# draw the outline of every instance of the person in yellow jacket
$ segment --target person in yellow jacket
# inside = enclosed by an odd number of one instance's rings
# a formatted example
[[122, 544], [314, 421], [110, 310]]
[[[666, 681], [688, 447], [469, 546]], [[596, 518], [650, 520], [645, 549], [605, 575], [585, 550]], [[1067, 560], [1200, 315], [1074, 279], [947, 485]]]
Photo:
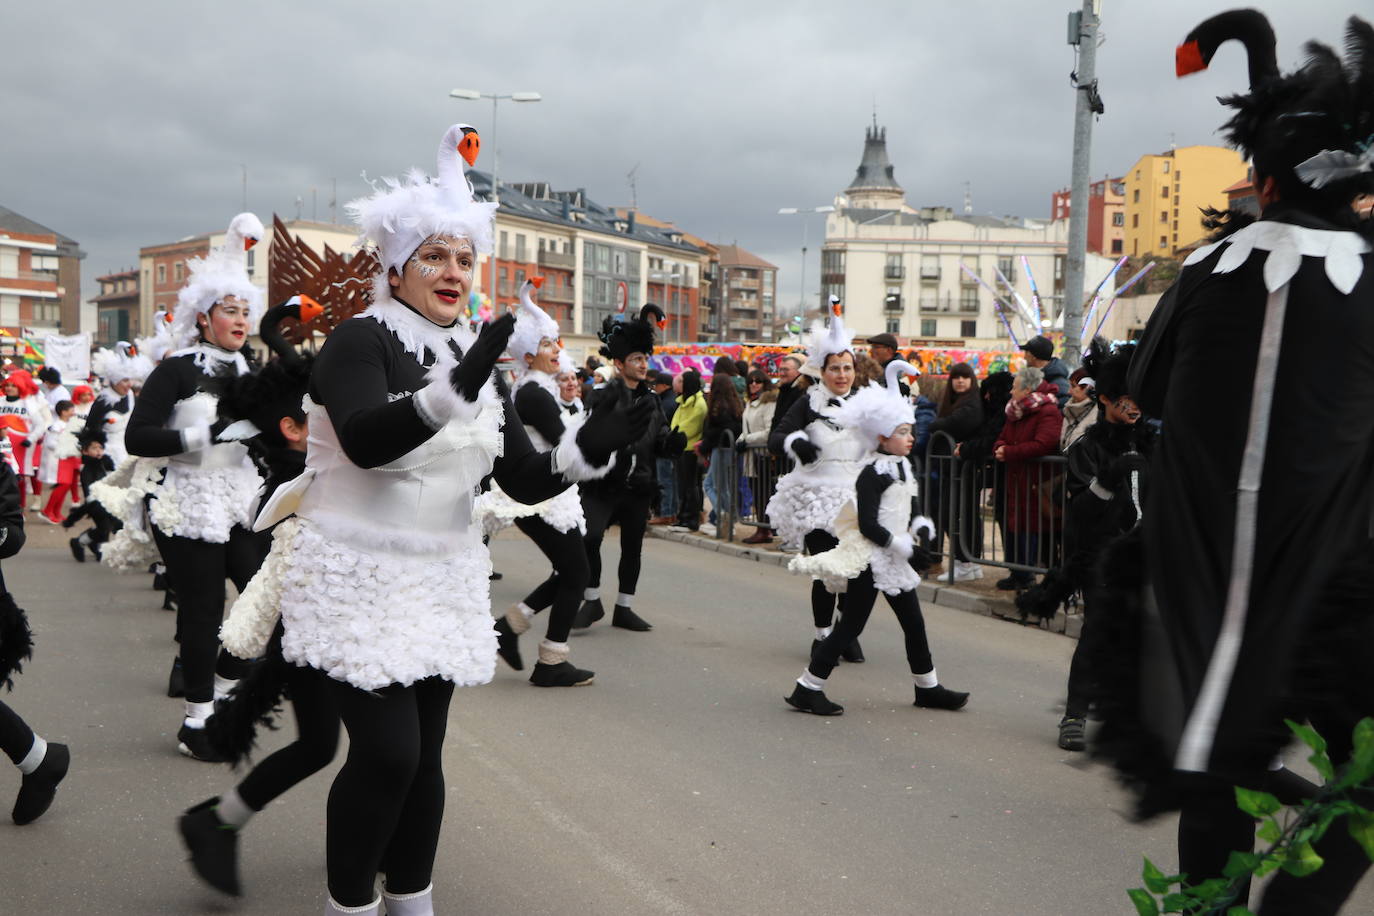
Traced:
[[682, 389], [671, 422], [671, 429], [684, 434], [687, 440], [682, 454], [678, 459], [677, 489], [679, 502], [678, 524], [696, 532], [700, 526], [702, 501], [699, 458], [696, 449], [701, 440], [707, 412], [706, 398], [701, 389], [701, 377], [695, 370], [687, 370], [681, 375]]

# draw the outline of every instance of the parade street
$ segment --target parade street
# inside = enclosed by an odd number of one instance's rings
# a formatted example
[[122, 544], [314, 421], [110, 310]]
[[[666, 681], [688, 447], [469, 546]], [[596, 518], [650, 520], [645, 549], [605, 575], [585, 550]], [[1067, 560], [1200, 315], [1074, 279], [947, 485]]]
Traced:
[[[501, 663], [490, 686], [457, 691], [444, 758], [449, 794], [434, 880], [445, 912], [480, 914], [1046, 914], [1130, 913], [1125, 889], [1138, 885], [1143, 853], [1170, 867], [1174, 859], [1174, 821], [1132, 826], [1108, 772], [1054, 746], [1072, 641], [1061, 636], [939, 606], [924, 608], [941, 681], [973, 693], [967, 709], [957, 713], [914, 709], [896, 621], [880, 606], [863, 638], [867, 664], [840, 666], [827, 690], [848, 708], [842, 717], [820, 718], [791, 711], [783, 702], [802, 666], [811, 636], [805, 581], [779, 568], [650, 539], [636, 608], [655, 628], [645, 635], [597, 624], [572, 639], [573, 661], [597, 672], [594, 686], [538, 690]], [[245, 896], [237, 901], [209, 891], [191, 874], [173, 824], [178, 812], [231, 786], [230, 769], [185, 759], [175, 749], [182, 702], [164, 697], [174, 624], [146, 575], [118, 575], [94, 563], [74, 564], [57, 530], [34, 522], [29, 547], [4, 569], [8, 586], [31, 615], [37, 654], [6, 699], [49, 738], [72, 746], [72, 770], [49, 814], [33, 826], [0, 825], [9, 912], [66, 914], [315, 913], [322, 903], [326, 795], [337, 763], [271, 805], [245, 828], [241, 840]], [[504, 609], [548, 569], [529, 541], [510, 532], [494, 541], [493, 606]], [[546, 618], [539, 616], [522, 645], [529, 665]], [[1348, 912], [1370, 912], [1374, 899], [1365, 887]], [[286, 741], [290, 726], [265, 737], [269, 749]], [[9, 772], [0, 786], [7, 801], [18, 786]], [[607, 538], [607, 571], [613, 583], [614, 538]]]

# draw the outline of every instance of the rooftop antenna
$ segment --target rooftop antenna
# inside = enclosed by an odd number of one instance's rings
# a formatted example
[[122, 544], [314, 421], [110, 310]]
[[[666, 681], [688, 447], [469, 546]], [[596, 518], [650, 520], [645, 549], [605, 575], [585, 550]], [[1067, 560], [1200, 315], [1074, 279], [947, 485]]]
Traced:
[[971, 191], [971, 182], [964, 181], [964, 190], [965, 188], [963, 211], [965, 215], [972, 215], [973, 211]]
[[637, 199], [636, 174], [640, 163], [636, 163], [636, 165], [628, 172], [626, 177], [631, 191], [631, 209], [637, 209]]

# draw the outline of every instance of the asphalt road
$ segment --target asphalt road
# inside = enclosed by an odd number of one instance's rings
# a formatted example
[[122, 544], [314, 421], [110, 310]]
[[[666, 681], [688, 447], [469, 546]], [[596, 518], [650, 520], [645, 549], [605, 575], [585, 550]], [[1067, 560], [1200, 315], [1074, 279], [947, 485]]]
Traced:
[[[1070, 639], [939, 606], [925, 609], [937, 666], [945, 684], [974, 693], [966, 711], [951, 713], [915, 709], [895, 619], [878, 608], [864, 640], [868, 663], [839, 667], [827, 693], [848, 707], [842, 718], [816, 718], [792, 711], [782, 702], [802, 668], [811, 637], [805, 583], [779, 569], [652, 539], [636, 609], [656, 627], [642, 635], [599, 624], [573, 639], [573, 661], [598, 673], [594, 686], [539, 690], [503, 665], [493, 684], [456, 693], [446, 751], [449, 794], [435, 880], [438, 913], [695, 914], [1109, 914], [1133, 912], [1124, 890], [1138, 885], [1141, 856], [1173, 862], [1173, 823], [1133, 826], [1123, 815], [1125, 802], [1105, 771], [1055, 748]], [[324, 899], [324, 803], [334, 768], [289, 792], [249, 824], [242, 835], [244, 899], [227, 899], [201, 886], [188, 869], [173, 825], [177, 812], [233, 784], [229, 769], [179, 758], [174, 747], [181, 704], [164, 696], [173, 627], [146, 575], [121, 576], [93, 564], [76, 565], [52, 531], [34, 524], [31, 545], [3, 569], [10, 588], [29, 611], [38, 642], [36, 657], [6, 700], [44, 736], [72, 745], [73, 768], [49, 814], [28, 828], [0, 821], [0, 914], [318, 914]], [[543, 560], [530, 543], [511, 531], [495, 542], [494, 606], [504, 608], [546, 574]], [[7, 806], [18, 784], [17, 770], [0, 767], [0, 796]], [[543, 622], [538, 617], [522, 646], [531, 661]], [[1348, 912], [1374, 912], [1368, 888]], [[615, 569], [613, 539], [608, 539], [606, 569]], [[278, 732], [264, 742], [271, 749], [288, 739]]]

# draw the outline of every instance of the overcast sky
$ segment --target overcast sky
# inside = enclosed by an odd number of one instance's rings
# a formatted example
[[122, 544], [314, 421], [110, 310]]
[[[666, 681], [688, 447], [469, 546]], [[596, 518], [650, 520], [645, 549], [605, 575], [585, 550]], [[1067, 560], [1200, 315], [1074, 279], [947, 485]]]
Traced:
[[[795, 301], [803, 225], [777, 209], [828, 204], [852, 179], [875, 107], [909, 203], [960, 207], [969, 181], [975, 212], [1046, 217], [1052, 191], [1069, 183], [1074, 98], [1067, 79], [1075, 63], [1064, 25], [1073, 0], [1011, 2], [623, 2], [356, 2], [117, 3], [69, 0], [59, 6], [11, 3], [5, 11], [6, 47], [0, 59], [0, 203], [77, 240], [85, 250], [83, 296], [95, 295], [95, 275], [136, 264], [138, 248], [220, 228], [241, 208], [243, 163], [248, 169], [248, 206], [262, 217], [295, 215], [297, 195], [311, 217], [311, 187], [318, 189], [318, 217], [327, 220], [331, 180], [337, 179], [339, 204], [366, 192], [359, 174], [395, 174], [415, 164], [433, 172], [436, 142], [450, 123], [466, 120], [485, 135], [480, 168], [491, 168], [491, 104], [449, 99], [450, 88], [543, 93], [540, 104], [501, 103], [497, 135], [502, 180], [547, 180], [559, 189], [580, 187], [605, 204], [629, 204], [628, 172], [636, 166], [639, 209], [713, 241], [735, 242], [780, 265], [781, 301]], [[1173, 47], [1199, 20], [1232, 4], [1207, 0], [1105, 0], [1097, 71], [1107, 112], [1094, 126], [1092, 174], [1121, 174], [1143, 153], [1214, 141], [1224, 114], [1213, 97], [1245, 89], [1245, 53], [1229, 44], [1208, 72], [1179, 81], [1173, 77]], [[1294, 67], [1309, 37], [1339, 44], [1350, 2], [1270, 3], [1281, 67]], [[821, 219], [812, 216], [808, 289], [815, 290]]]

